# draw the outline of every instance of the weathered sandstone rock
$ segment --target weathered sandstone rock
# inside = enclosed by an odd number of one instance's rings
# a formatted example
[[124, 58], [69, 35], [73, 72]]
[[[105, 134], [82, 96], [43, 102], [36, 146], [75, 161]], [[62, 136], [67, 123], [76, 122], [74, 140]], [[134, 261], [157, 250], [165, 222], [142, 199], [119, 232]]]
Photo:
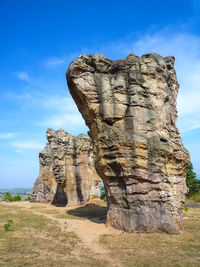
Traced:
[[189, 154], [183, 146], [176, 124], [177, 115], [176, 106], [176, 99], [179, 86], [174, 67], [174, 57], [165, 57], [152, 53], [139, 57], [132, 54], [121, 60], [113, 61], [100, 54], [79, 56], [77, 60], [72, 62], [66, 74], [69, 90], [89, 128], [92, 139], [96, 170], [103, 180], [106, 189], [108, 205], [107, 224], [130, 232], [135, 231], [144, 232], [148, 231], [157, 232], [178, 233], [182, 228], [181, 220], [186, 191], [185, 176], [185, 169], [189, 160]]
[[49, 144], [47, 144], [43, 150], [39, 153], [40, 171], [38, 178], [36, 180], [32, 189], [30, 197], [32, 202], [52, 202], [57, 188], [57, 183], [54, 176], [53, 171], [53, 155], [50, 148]]
[[100, 188], [101, 180], [97, 174], [94, 166], [92, 146], [90, 137], [82, 134], [76, 137], [72, 136], [63, 130], [59, 130], [55, 131], [51, 129], [47, 129], [47, 135], [48, 143], [43, 151], [39, 153], [40, 165], [40, 173], [34, 185], [31, 196], [31, 201], [46, 202], [51, 202], [54, 204], [83, 204], [94, 199], [99, 199], [100, 195]]

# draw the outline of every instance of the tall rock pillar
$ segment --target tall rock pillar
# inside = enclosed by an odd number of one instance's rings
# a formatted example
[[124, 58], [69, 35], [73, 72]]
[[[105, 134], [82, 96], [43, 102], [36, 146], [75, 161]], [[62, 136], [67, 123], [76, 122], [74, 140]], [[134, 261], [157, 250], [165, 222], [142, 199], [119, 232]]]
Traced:
[[181, 220], [186, 191], [185, 174], [185, 169], [189, 160], [189, 154], [183, 146], [176, 124], [177, 115], [176, 104], [176, 99], [179, 86], [174, 67], [174, 57], [165, 57], [152, 53], [139, 57], [131, 54], [124, 59], [113, 61], [100, 54], [90, 55], [82, 55], [76, 60], [71, 63], [66, 75], [69, 90], [89, 128], [92, 139], [96, 170], [102, 179], [106, 189], [108, 205], [107, 224], [126, 231], [178, 233], [182, 228]]

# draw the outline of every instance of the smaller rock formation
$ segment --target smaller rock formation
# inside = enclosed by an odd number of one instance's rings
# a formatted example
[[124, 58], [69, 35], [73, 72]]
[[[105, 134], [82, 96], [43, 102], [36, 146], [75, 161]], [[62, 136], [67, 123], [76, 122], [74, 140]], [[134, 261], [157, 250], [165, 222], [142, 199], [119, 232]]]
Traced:
[[48, 143], [44, 149], [39, 153], [40, 169], [39, 177], [37, 179], [32, 190], [31, 197], [31, 202], [50, 202], [53, 204], [64, 205], [69, 204], [73, 205], [80, 204], [84, 204], [92, 200], [100, 198], [100, 188], [101, 180], [97, 174], [94, 166], [93, 159], [92, 145], [90, 137], [82, 134], [76, 137], [72, 136], [63, 130], [54, 131], [53, 129], [47, 129], [47, 135]]

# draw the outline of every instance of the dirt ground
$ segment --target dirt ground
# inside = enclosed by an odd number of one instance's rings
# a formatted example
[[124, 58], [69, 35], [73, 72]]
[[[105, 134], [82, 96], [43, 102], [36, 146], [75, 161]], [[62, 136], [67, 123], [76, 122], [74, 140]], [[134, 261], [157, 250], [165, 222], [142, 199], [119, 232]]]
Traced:
[[[99, 217], [100, 216], [90, 218], [91, 217], [87, 209], [82, 207], [73, 206], [69, 207], [57, 207], [50, 204], [45, 204], [25, 202], [14, 202], [11, 204], [20, 207], [26, 210], [31, 210], [35, 214], [44, 216], [49, 219], [58, 223], [62, 230], [73, 231], [83, 243], [84, 245], [95, 253], [104, 255], [108, 252], [99, 244], [99, 239], [101, 235], [112, 234], [119, 234], [119, 231], [105, 225], [105, 216]], [[81, 209], [79, 213], [73, 212], [78, 215], [74, 220], [73, 217], [67, 216], [67, 212], [79, 208]], [[92, 209], [92, 206], [98, 211], [98, 205], [90, 205], [88, 207], [89, 210]], [[103, 206], [104, 209], [103, 212], [106, 213], [106, 208], [107, 207]], [[88, 217], [91, 219], [86, 218]]]

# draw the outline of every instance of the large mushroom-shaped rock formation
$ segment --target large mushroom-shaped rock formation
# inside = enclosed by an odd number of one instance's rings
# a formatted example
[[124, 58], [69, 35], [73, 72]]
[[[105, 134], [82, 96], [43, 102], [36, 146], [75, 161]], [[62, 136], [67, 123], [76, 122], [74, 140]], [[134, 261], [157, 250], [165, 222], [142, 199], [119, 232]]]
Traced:
[[96, 171], [94, 166], [93, 157], [92, 145], [90, 137], [82, 134], [76, 137], [72, 136], [63, 130], [57, 130], [47, 129], [47, 135], [48, 143], [43, 151], [39, 153], [40, 165], [40, 173], [34, 185], [31, 196], [31, 201], [46, 202], [52, 202], [53, 204], [64, 205], [68, 204], [73, 205], [80, 204], [84, 204], [91, 201], [100, 199], [100, 190], [101, 180]]
[[189, 154], [182, 144], [180, 136], [176, 126], [177, 113], [176, 106], [176, 99], [179, 86], [174, 67], [174, 57], [162, 57], [157, 54], [151, 53], [139, 57], [131, 54], [124, 59], [113, 61], [100, 54], [82, 55], [76, 60], [71, 63], [66, 74], [69, 90], [89, 128], [93, 143], [93, 148], [96, 168], [104, 183], [106, 191], [108, 204], [107, 225], [130, 232], [135, 231], [144, 232], [148, 231], [157, 232], [178, 233], [182, 228], [181, 220], [186, 191], [185, 174], [185, 169], [189, 159]]

